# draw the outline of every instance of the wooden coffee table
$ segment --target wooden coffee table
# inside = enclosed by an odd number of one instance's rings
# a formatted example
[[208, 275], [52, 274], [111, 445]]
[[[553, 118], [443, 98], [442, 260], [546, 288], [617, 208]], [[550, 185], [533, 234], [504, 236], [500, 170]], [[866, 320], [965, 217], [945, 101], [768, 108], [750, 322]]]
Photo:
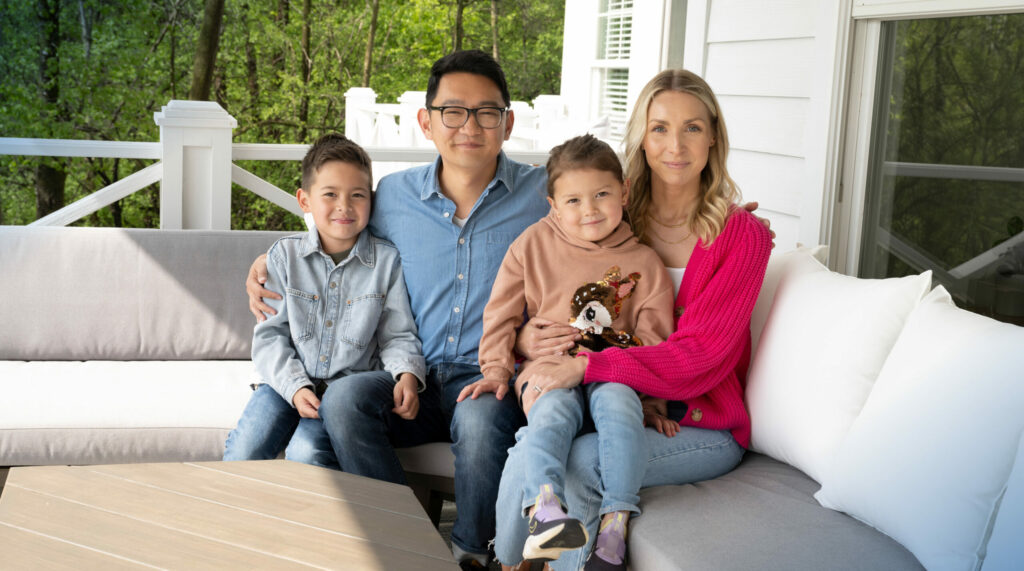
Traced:
[[32, 569], [62, 567], [95, 568], [276, 568], [379, 569], [458, 569], [449, 551], [409, 488], [284, 460], [273, 461], [147, 464], [69, 467], [59, 466], [11, 468], [0, 499], [0, 555], [3, 567]]

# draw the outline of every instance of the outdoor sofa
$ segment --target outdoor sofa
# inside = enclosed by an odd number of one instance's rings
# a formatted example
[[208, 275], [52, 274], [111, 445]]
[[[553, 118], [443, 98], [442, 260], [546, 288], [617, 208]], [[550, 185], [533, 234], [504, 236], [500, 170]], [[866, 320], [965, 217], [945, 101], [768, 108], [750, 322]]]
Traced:
[[[1024, 330], [955, 308], [941, 287], [932, 291], [931, 275], [868, 281], [829, 272], [816, 258], [824, 249], [775, 252], [752, 319], [753, 356], [746, 393], [754, 427], [751, 451], [734, 471], [716, 479], [683, 486], [661, 486], [642, 491], [644, 514], [631, 523], [630, 562], [632, 569], [1009, 569], [1024, 562], [1024, 450]], [[0, 234], [0, 466], [218, 460], [256, 380], [248, 359], [253, 321], [245, 301], [242, 281], [250, 261], [282, 234], [266, 232], [186, 231], [6, 226]], [[451, 491], [452, 457], [447, 445], [439, 443], [400, 451], [420, 500], [433, 509]]]

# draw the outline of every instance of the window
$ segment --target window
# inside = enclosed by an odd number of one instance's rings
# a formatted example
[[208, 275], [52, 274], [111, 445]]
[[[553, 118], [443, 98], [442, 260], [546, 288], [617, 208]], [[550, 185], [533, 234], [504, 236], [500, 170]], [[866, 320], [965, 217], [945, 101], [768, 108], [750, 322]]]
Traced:
[[906, 275], [932, 269], [936, 282], [946, 286], [961, 307], [1013, 323], [1024, 325], [1024, 86], [1024, 14], [1001, 14], [882, 22], [860, 247], [859, 275], [874, 278]]
[[611, 136], [620, 138], [623, 134], [628, 115], [627, 97], [629, 74], [628, 64], [631, 55], [632, 18], [633, 0], [602, 0], [598, 19], [599, 33], [598, 52], [597, 56], [600, 75], [600, 96], [598, 113], [609, 118]]

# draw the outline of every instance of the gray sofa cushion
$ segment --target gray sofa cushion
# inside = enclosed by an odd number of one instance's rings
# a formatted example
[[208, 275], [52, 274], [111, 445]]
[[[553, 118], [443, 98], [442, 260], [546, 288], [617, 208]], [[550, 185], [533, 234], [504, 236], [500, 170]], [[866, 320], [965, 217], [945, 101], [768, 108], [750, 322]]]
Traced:
[[6, 301], [0, 306], [0, 360], [168, 360], [249, 359], [254, 320], [248, 311], [242, 285], [249, 263], [284, 233], [273, 232], [185, 231], [132, 229], [0, 226], [0, 289]]
[[812, 497], [821, 486], [797, 469], [759, 454], [749, 453], [737, 469], [717, 479], [684, 486], [664, 486], [645, 489], [641, 492], [643, 515], [632, 521], [629, 544], [631, 569], [732, 570], [768, 569], [788, 570], [821, 569], [837, 570], [923, 569], [915, 557], [898, 543], [880, 532], [844, 514], [823, 508]]

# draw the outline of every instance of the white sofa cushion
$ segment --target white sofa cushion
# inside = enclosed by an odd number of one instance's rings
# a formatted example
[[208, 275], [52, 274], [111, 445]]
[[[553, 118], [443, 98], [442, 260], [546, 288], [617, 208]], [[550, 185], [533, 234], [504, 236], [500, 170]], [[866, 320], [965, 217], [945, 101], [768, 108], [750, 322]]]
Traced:
[[1024, 544], [1021, 540], [1024, 536], [1024, 434], [1022, 434], [1018, 444], [1014, 466], [1004, 488], [991, 536], [986, 546], [987, 551], [981, 571], [1000, 571], [1021, 566], [1024, 561]]
[[235, 425], [252, 392], [249, 386], [255, 375], [250, 361], [0, 361], [0, 464], [11, 465], [117, 463], [170, 460], [216, 460], [222, 458], [225, 436]]
[[861, 412], [838, 450], [816, 497], [823, 506], [845, 512], [886, 533], [907, 547], [927, 569], [976, 569], [981, 562], [998, 501], [1013, 464], [1024, 423], [1024, 328], [1003, 323], [957, 308], [941, 286], [927, 296], [909, 317]]
[[795, 252], [786, 262], [751, 365], [746, 394], [752, 425], [752, 449], [797, 467], [819, 483], [834, 453], [860, 410], [907, 316], [931, 286], [930, 272], [915, 276], [885, 279], [860, 279], [831, 272], [807, 252]]
[[767, 319], [780, 281], [783, 276], [793, 271], [792, 266], [808, 256], [824, 264], [828, 254], [828, 248], [825, 244], [812, 247], [801, 246], [796, 249], [783, 252], [775, 250], [772, 251], [766, 270], [763, 282], [751, 316], [751, 355], [755, 354], [763, 328]]

